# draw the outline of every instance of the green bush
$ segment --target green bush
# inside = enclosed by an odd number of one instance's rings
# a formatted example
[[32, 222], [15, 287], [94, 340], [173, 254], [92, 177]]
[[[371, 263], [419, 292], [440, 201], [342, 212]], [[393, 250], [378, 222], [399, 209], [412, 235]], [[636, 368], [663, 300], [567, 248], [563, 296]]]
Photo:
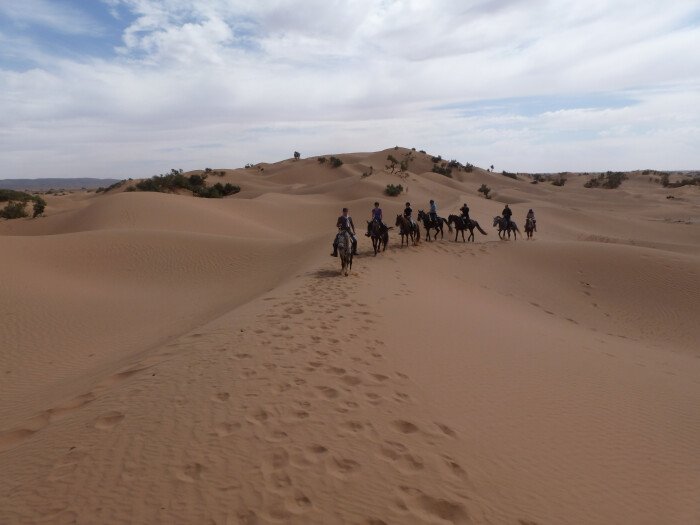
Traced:
[[551, 181], [551, 184], [559, 187], [564, 186], [567, 181], [566, 177], [560, 174], [555, 178]]
[[626, 174], [622, 172], [616, 172], [608, 171], [608, 172], [599, 174], [598, 176], [588, 180], [583, 186], [587, 188], [597, 188], [614, 189], [619, 187], [623, 181], [628, 178]]
[[26, 202], [33, 199], [32, 195], [25, 192], [13, 190], [5, 189], [0, 189], [0, 202], [4, 202], [17, 201]]
[[340, 158], [333, 156], [331, 156], [330, 159], [330, 163], [331, 167], [335, 168], [340, 167], [343, 163], [343, 162]]
[[325, 156], [321, 156], [323, 157], [318, 157], [317, 160], [320, 164], [324, 164], [327, 160]]
[[432, 170], [433, 172], [438, 173], [447, 177], [451, 178], [452, 176], [452, 169], [448, 167], [446, 163], [442, 163], [442, 165], [434, 164]]
[[172, 170], [170, 174], [155, 176], [149, 179], [145, 179], [136, 184], [135, 189], [130, 191], [161, 192], [166, 193], [182, 189], [190, 191], [196, 196], [204, 198], [219, 198], [240, 192], [240, 187], [228, 183], [224, 185], [217, 183], [209, 187], [206, 186], [206, 175], [193, 174], [188, 177], [176, 170]]
[[442, 157], [439, 155], [437, 156], [432, 156], [431, 159], [431, 163], [432, 161], [435, 165], [436, 164], [442, 161]]
[[480, 188], [479, 187], [478, 192], [483, 194], [486, 199], [490, 199], [491, 198], [490, 194], [491, 188], [484, 184], [482, 184]]
[[396, 185], [390, 184], [386, 186], [385, 193], [389, 196], [397, 196], [402, 193], [403, 189], [402, 185]]
[[517, 180], [518, 180], [517, 175], [514, 173], [508, 172], [504, 170], [503, 169], [502, 174], [503, 176]]
[[300, 158], [300, 153], [298, 151], [294, 151], [294, 154], [293, 155], [295, 160], [299, 160]]
[[2, 209], [0, 209], [0, 218], [11, 219], [15, 219], [27, 217], [28, 215], [25, 209], [26, 205], [26, 201], [14, 201], [9, 203]]
[[33, 219], [43, 214], [45, 210], [47, 202], [40, 196], [36, 196], [34, 199], [33, 210]]

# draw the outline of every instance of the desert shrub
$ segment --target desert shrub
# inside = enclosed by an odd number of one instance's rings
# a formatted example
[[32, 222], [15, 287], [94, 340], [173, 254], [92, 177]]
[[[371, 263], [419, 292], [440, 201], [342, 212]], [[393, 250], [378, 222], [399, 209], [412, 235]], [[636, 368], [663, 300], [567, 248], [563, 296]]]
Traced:
[[391, 196], [397, 196], [402, 193], [403, 189], [403, 188], [401, 184], [397, 185], [389, 184], [388, 186], [387, 184], [385, 191], [386, 195]]
[[129, 185], [125, 190], [125, 192], [133, 192], [137, 191], [136, 187], [133, 185]]
[[435, 164], [439, 163], [442, 161], [442, 157], [439, 155], [437, 156], [432, 156], [431, 158], [431, 162], [433, 162]]
[[493, 173], [494, 169], [495, 169], [493, 164], [490, 166], [490, 169]]
[[567, 181], [567, 179], [564, 175], [560, 174], [551, 181], [551, 184], [559, 187], [564, 186]]
[[413, 147], [412, 146], [411, 151], [415, 152], [417, 150], [415, 149], [417, 148]]
[[453, 159], [448, 162], [448, 167], [449, 167], [453, 169], [457, 169], [461, 168], [461, 164], [457, 161], [454, 159]]
[[26, 201], [12, 201], [7, 204], [3, 209], [0, 209], [0, 218], [11, 219], [15, 219], [27, 217], [28, 215], [25, 209], [26, 205]]
[[300, 158], [300, 153], [298, 151], [294, 151], [294, 154], [293, 155], [295, 160], [299, 160]]
[[502, 174], [503, 176], [517, 180], [518, 180], [517, 175], [514, 173], [508, 172], [504, 170], [503, 169]]
[[616, 172], [608, 171], [608, 172], [599, 174], [598, 176], [588, 180], [583, 186], [587, 188], [597, 188], [614, 189], [619, 187], [623, 181], [628, 178], [626, 174], [622, 172]]
[[212, 173], [213, 170], [212, 169], [207, 167], [207, 168], [204, 169], [204, 172], [208, 174], [211, 173]]
[[244, 167], [245, 169], [249, 169], [254, 167], [254, 164], [250, 163], [247, 163]]
[[675, 182], [669, 182], [667, 177], [665, 181], [664, 187], [672, 188], [676, 188], [691, 185], [700, 185], [700, 178], [696, 177], [688, 177]]
[[465, 172], [472, 172], [474, 167], [472, 164], [468, 163], [466, 163], [465, 168]]
[[446, 163], [441, 164], [443, 165], [434, 164], [432, 170], [433, 172], [438, 173], [447, 177], [451, 178], [452, 176], [452, 169], [448, 167]]
[[327, 160], [325, 156], [321, 156], [323, 157], [318, 157], [317, 160], [320, 164], [324, 164]]
[[330, 159], [330, 163], [331, 167], [335, 168], [340, 167], [343, 163], [343, 162], [340, 158], [333, 156], [331, 156]]
[[0, 189], [0, 202], [18, 201], [25, 202], [32, 199], [32, 195], [25, 192], [13, 190], [5, 189]]
[[39, 196], [35, 196], [34, 200], [33, 209], [33, 219], [43, 214], [45, 210], [47, 202], [43, 198]]
[[386, 170], [391, 170], [392, 173], [394, 173], [399, 162], [393, 155], [389, 154], [387, 157], [387, 161], [390, 163], [385, 166]]
[[204, 186], [197, 188], [195, 192], [197, 196], [204, 198], [220, 198], [240, 192], [240, 187], [228, 183], [224, 185], [217, 183], [209, 187]]
[[480, 188], [479, 187], [478, 192], [483, 194], [486, 199], [490, 199], [491, 198], [490, 194], [491, 188], [486, 185], [487, 184], [482, 184]]
[[419, 153], [426, 154], [426, 151], [424, 150], [419, 150]]

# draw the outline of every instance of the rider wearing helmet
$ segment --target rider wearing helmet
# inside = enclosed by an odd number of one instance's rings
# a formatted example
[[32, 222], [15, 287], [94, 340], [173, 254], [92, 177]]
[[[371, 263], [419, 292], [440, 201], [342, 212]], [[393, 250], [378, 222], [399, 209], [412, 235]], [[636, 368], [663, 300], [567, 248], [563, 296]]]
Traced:
[[512, 213], [512, 210], [510, 209], [508, 204], [506, 204], [505, 207], [502, 212], [502, 215], [505, 221], [505, 227], [506, 231], [510, 226]]
[[533, 227], [534, 231], [537, 231], [536, 226], [536, 222], [535, 215], [533, 209], [529, 209], [529, 210], [526, 216], [526, 219], [531, 219], [533, 223]]
[[336, 236], [333, 245], [333, 253], [330, 255], [337, 258], [338, 254], [338, 246], [339, 236], [344, 232], [349, 232], [352, 242], [353, 255], [357, 255], [357, 241], [354, 224], [352, 218], [350, 217], [348, 208], [343, 208], [341, 216], [337, 219], [336, 227], [340, 230]]

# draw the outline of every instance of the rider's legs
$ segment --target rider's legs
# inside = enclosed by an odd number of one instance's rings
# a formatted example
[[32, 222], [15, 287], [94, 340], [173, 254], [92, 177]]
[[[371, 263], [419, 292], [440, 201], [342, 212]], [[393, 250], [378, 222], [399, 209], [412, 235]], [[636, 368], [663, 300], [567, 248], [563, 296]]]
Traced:
[[430, 218], [433, 222], [437, 224], [438, 222], [438, 218], [437, 213], [433, 212], [430, 212], [429, 214]]
[[333, 251], [331, 255], [331, 256], [336, 257], [338, 256], [338, 251], [339, 233], [335, 238], [333, 244]]

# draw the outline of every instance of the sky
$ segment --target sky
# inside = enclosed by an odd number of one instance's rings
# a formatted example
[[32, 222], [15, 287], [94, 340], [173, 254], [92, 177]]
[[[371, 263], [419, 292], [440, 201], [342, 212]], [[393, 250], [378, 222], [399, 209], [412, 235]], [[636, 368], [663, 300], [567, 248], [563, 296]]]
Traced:
[[397, 145], [422, 149], [445, 158], [516, 172], [700, 169], [700, 2], [693, 0], [335, 0], [0, 0], [0, 178], [71, 177], [146, 177], [172, 169], [235, 168], [247, 163], [272, 162], [291, 157], [295, 150], [306, 156], [386, 149]]

